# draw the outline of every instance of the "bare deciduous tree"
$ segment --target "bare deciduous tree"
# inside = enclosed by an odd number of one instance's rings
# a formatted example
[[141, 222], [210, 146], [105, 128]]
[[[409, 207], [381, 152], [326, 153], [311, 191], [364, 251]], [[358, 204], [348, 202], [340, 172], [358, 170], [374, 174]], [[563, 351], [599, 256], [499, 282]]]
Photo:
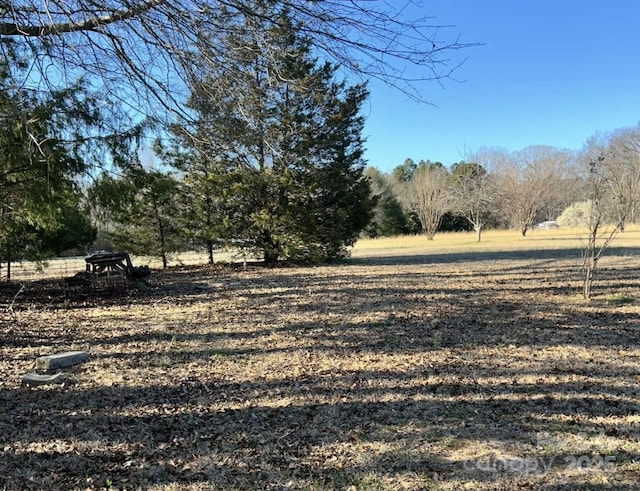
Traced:
[[571, 156], [570, 152], [547, 146], [532, 146], [515, 153], [503, 154], [499, 166], [495, 171], [497, 182], [497, 192], [502, 203], [501, 210], [508, 224], [519, 231], [524, 236], [541, 214], [542, 210], [554, 200], [558, 190], [562, 185], [566, 172], [566, 168]]
[[640, 128], [619, 130], [613, 135], [596, 135], [587, 142], [581, 159], [587, 169], [587, 182], [588, 198], [591, 206], [590, 210], [587, 242], [583, 252], [583, 295], [586, 300], [592, 297], [592, 289], [599, 262], [608, 247], [618, 233], [624, 229], [625, 222], [637, 205], [640, 198]]
[[620, 231], [624, 232], [625, 224], [634, 218], [634, 212], [640, 202], [640, 127], [624, 128], [613, 133], [609, 146], [609, 153], [611, 160], [609, 175], [609, 184], [612, 196], [611, 201], [611, 221], [620, 223]]
[[452, 180], [450, 195], [452, 210], [465, 218], [473, 227], [476, 233], [477, 242], [481, 241], [482, 232], [487, 224], [495, 208], [496, 197], [494, 180], [488, 169], [496, 167], [496, 161], [500, 159], [503, 152], [499, 149], [485, 148], [467, 155], [467, 162], [462, 162], [453, 165], [451, 170]]
[[416, 214], [428, 239], [433, 240], [442, 220], [443, 215], [449, 210], [450, 195], [447, 188], [449, 179], [448, 172], [441, 165], [422, 163], [416, 170], [409, 182], [405, 184], [405, 192], [401, 194], [402, 201], [408, 209]]

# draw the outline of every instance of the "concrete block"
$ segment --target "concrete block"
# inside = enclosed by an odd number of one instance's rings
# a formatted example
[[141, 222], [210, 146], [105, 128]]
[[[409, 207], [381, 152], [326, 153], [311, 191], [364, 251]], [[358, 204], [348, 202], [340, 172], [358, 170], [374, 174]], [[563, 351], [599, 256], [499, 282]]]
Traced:
[[85, 351], [70, 351], [57, 354], [40, 357], [36, 360], [36, 368], [43, 370], [52, 370], [66, 367], [85, 362], [88, 359], [89, 353]]

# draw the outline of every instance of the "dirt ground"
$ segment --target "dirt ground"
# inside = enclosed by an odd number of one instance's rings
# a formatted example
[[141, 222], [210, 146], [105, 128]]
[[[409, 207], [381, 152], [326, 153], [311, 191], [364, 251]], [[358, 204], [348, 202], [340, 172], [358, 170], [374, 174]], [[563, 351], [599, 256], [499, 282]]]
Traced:
[[[402, 489], [551, 489], [640, 489], [640, 324], [640, 256], [607, 256], [597, 279], [594, 301], [587, 303], [580, 298], [580, 261], [570, 250], [536, 252], [486, 253], [355, 259], [341, 265], [317, 267], [184, 267], [151, 274], [152, 290], [104, 291], [67, 290], [56, 280], [0, 286], [0, 489], [144, 489], [159, 490], [340, 489], [363, 490]], [[88, 350], [88, 362], [64, 369], [64, 383], [33, 388], [20, 385], [22, 376], [33, 369], [36, 357], [71, 350]]]

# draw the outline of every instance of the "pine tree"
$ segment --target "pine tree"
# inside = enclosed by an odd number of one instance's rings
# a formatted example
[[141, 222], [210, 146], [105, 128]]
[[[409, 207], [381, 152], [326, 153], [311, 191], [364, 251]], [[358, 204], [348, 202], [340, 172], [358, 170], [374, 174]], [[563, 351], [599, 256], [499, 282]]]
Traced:
[[228, 22], [244, 28], [234, 30], [227, 40], [227, 51], [235, 53], [223, 72], [206, 74], [193, 85], [190, 106], [199, 116], [197, 125], [173, 127], [179, 146], [188, 149], [189, 157], [174, 159], [173, 163], [185, 173], [185, 180], [197, 184], [200, 193], [191, 197], [194, 209], [207, 210], [193, 226], [202, 229], [201, 235], [211, 242], [216, 234], [221, 242], [238, 241], [262, 254], [266, 262], [288, 259], [317, 261], [341, 257], [370, 220], [372, 205], [368, 180], [363, 178], [363, 140], [361, 134], [364, 121], [359, 111], [368, 94], [363, 85], [350, 86], [334, 80], [338, 68], [328, 63], [321, 64], [313, 56], [309, 39], [300, 34], [300, 27], [292, 21], [286, 9], [273, 11], [271, 2], [256, 2], [253, 15], [245, 18], [229, 14]]
[[[95, 112], [82, 84], [77, 84], [66, 89], [50, 92], [45, 99], [39, 92], [15, 86], [11, 83], [10, 70], [25, 69], [28, 63], [15, 52], [0, 63], [0, 261], [13, 261], [23, 259], [44, 259], [76, 245], [85, 245], [95, 237], [95, 231], [81, 209], [82, 195], [75, 179], [87, 168], [79, 145], [71, 142], [78, 126], [95, 124]], [[61, 108], [73, 107], [64, 111], [64, 116], [60, 116]]]
[[179, 182], [169, 173], [146, 169], [138, 164], [125, 169], [122, 176], [116, 178], [104, 173], [89, 191], [91, 201], [103, 218], [114, 225], [109, 235], [115, 246], [133, 253], [161, 258], [164, 269], [168, 264], [168, 254], [183, 249], [184, 243], [180, 219], [181, 210], [179, 204]]

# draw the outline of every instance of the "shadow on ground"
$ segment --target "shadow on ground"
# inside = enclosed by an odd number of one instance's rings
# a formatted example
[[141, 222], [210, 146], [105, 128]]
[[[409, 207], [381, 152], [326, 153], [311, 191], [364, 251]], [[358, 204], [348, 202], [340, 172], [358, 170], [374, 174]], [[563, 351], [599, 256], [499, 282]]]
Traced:
[[[112, 298], [52, 300], [45, 295], [21, 296], [1, 321], [0, 341], [6, 371], [12, 363], [24, 365], [37, 349], [77, 344], [89, 346], [94, 354], [87, 365], [69, 371], [67, 385], [30, 390], [8, 381], [0, 387], [0, 442], [4, 451], [0, 464], [0, 487], [8, 489], [162, 488], [179, 489], [388, 489], [461, 488], [470, 482], [483, 489], [543, 488], [548, 489], [636, 489], [639, 429], [631, 416], [640, 413], [640, 392], [637, 381], [638, 309], [624, 305], [598, 308], [576, 301], [577, 276], [572, 262], [544, 251], [536, 256], [444, 255], [419, 257], [393, 264], [392, 259], [353, 261], [337, 267], [232, 270], [180, 269], [157, 276], [156, 290]], [[632, 286], [639, 273], [637, 261], [627, 268], [603, 270], [601, 280], [607, 292]], [[567, 467], [585, 455], [587, 470]], [[91, 311], [96, 324], [81, 323], [83, 311]], [[604, 457], [613, 459], [612, 469], [597, 468]], [[116, 314], [117, 323], [106, 324], [107, 314]]]

